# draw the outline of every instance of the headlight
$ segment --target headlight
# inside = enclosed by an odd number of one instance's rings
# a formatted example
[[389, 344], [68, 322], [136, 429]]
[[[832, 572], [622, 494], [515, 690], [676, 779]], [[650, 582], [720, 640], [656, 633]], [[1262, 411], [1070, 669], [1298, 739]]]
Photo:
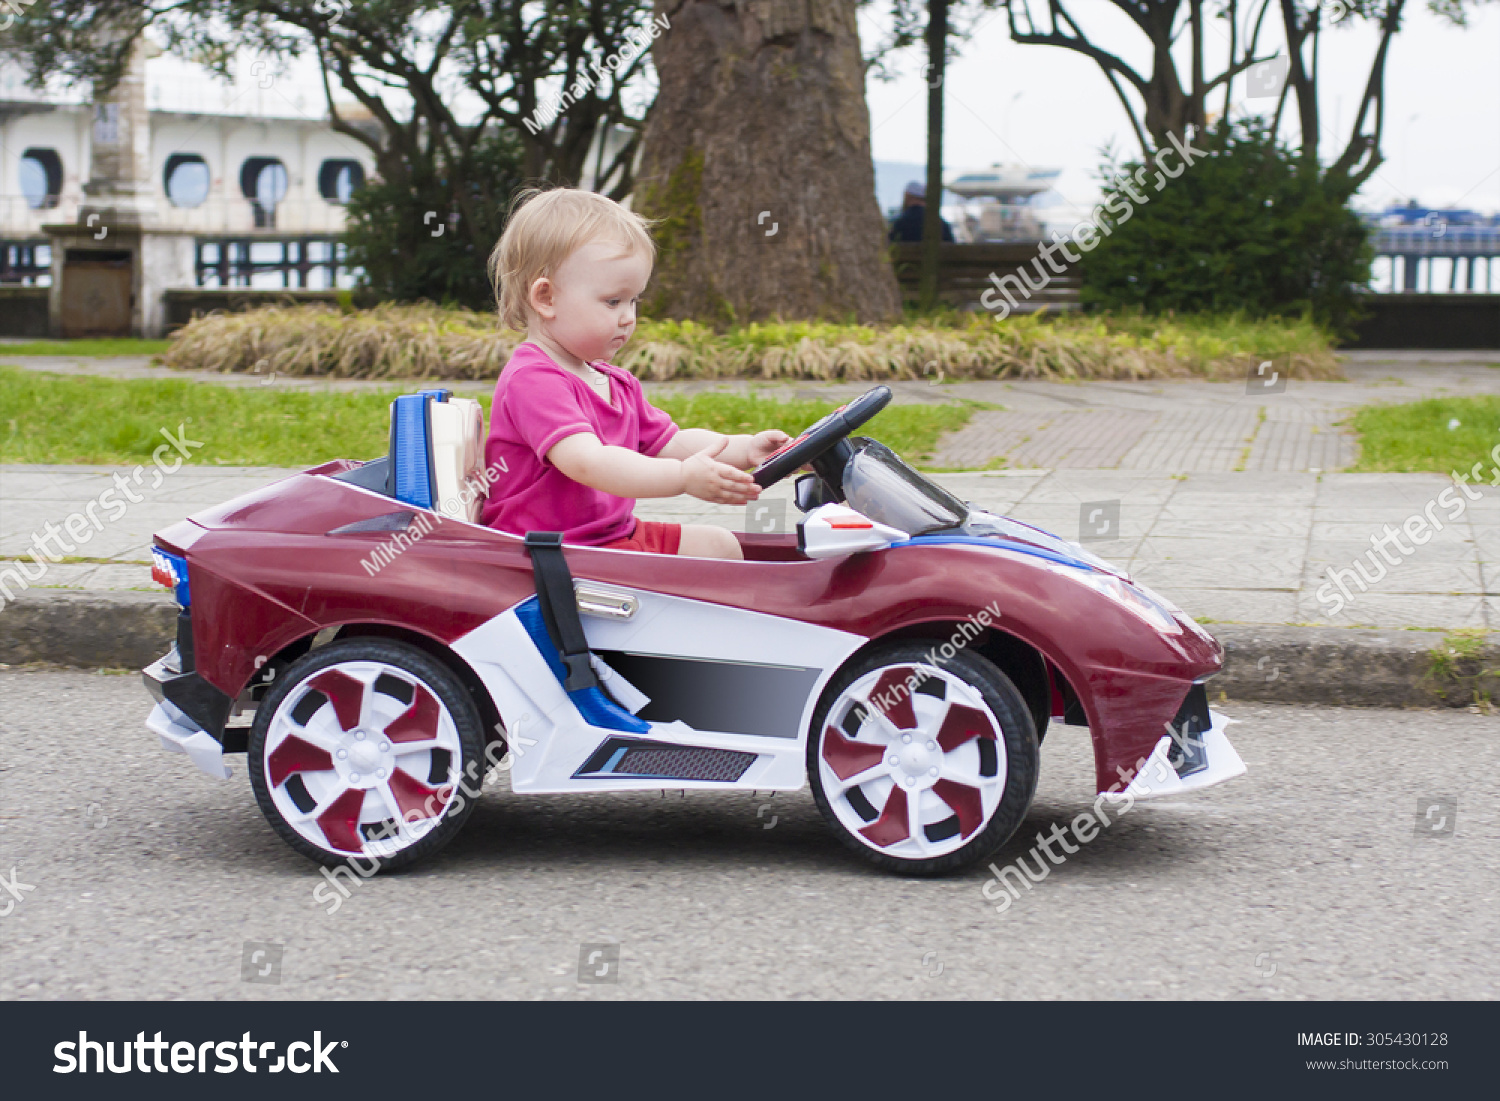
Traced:
[[1148, 590], [1113, 575], [1095, 572], [1085, 574], [1078, 570], [1080, 579], [1164, 632], [1173, 634], [1180, 633], [1181, 627], [1168, 606]]
[[1181, 634], [1182, 626], [1173, 615], [1174, 607], [1151, 591], [1110, 573], [1098, 572], [1048, 563], [1047, 568], [1094, 589], [1152, 625], [1160, 631], [1171, 634]]
[[1129, 582], [1139, 593], [1174, 615], [1185, 615], [1181, 608], [1169, 599], [1137, 581]]

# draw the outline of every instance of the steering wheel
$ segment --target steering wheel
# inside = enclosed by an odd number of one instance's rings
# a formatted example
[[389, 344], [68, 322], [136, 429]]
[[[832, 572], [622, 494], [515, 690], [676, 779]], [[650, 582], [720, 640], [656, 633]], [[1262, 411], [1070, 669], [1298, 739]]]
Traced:
[[752, 474], [754, 480], [762, 489], [778, 482], [801, 467], [814, 462], [836, 448], [848, 436], [872, 418], [890, 402], [893, 393], [887, 386], [881, 385], [873, 388], [853, 401], [835, 410], [819, 420], [797, 437], [765, 459]]

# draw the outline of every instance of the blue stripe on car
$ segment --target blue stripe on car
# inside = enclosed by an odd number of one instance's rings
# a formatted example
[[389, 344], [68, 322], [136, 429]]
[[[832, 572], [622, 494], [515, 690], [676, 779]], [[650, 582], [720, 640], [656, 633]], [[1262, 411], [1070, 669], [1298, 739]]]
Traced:
[[892, 544], [890, 546], [958, 544], [1010, 550], [1085, 570], [1094, 569], [1088, 563], [1041, 548], [1032, 544], [1000, 538], [957, 535], [915, 536]]

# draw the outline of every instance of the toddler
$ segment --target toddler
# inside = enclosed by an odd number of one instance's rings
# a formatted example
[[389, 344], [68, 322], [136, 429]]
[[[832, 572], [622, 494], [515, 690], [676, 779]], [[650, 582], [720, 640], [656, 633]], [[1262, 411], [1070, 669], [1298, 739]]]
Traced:
[[743, 468], [755, 466], [789, 441], [781, 430], [730, 436], [699, 428], [681, 428], [646, 400], [640, 382], [628, 371], [609, 363], [634, 332], [638, 302], [652, 271], [656, 249], [643, 219], [602, 195], [571, 189], [557, 189], [524, 195], [489, 259], [502, 322], [527, 334], [502, 371], [495, 390], [485, 456], [486, 468], [508, 471], [489, 491], [480, 522], [506, 532], [561, 531], [565, 543], [708, 558], [742, 558], [740, 544], [731, 532], [717, 527], [641, 521], [633, 515], [634, 499], [688, 494], [711, 503], [741, 505], [759, 496], [759, 488]]

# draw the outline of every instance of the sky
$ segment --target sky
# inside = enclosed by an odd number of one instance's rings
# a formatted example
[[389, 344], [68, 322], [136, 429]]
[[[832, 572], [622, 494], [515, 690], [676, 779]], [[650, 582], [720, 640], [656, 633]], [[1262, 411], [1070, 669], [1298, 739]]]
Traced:
[[[1356, 206], [1372, 210], [1414, 197], [1427, 206], [1455, 206], [1500, 213], [1500, 3], [1491, 3], [1471, 13], [1468, 29], [1455, 28], [1412, 1], [1406, 26], [1394, 37], [1387, 66], [1384, 150], [1387, 161], [1356, 198]], [[1000, 162], [1064, 169], [1057, 190], [1080, 206], [1091, 205], [1101, 150], [1109, 143], [1129, 155], [1138, 151], [1131, 127], [1112, 89], [1092, 60], [1061, 48], [1011, 43], [1003, 10], [989, 14], [961, 48], [947, 75], [944, 137], [946, 176]], [[875, 161], [920, 164], [926, 159], [924, 51], [920, 46], [904, 52], [897, 65], [901, 75], [894, 82], [866, 81]], [[1371, 29], [1334, 29], [1323, 36], [1321, 90], [1325, 161], [1346, 141], [1378, 37]], [[1073, 0], [1067, 5], [1089, 36], [1143, 68], [1141, 50], [1120, 49], [1120, 43], [1144, 44], [1146, 38], [1107, 0]], [[860, 31], [867, 50], [884, 28], [872, 4], [860, 13]], [[1263, 101], [1246, 103], [1244, 77], [1234, 81], [1231, 111], [1236, 116], [1265, 108]], [[1221, 52], [1227, 45], [1227, 31], [1216, 25]], [[1262, 32], [1262, 43], [1276, 23], [1273, 13]], [[1268, 40], [1274, 50], [1283, 44], [1278, 32]], [[1297, 136], [1284, 119], [1283, 136]], [[1211, 102], [1218, 110], [1223, 95], [1216, 92]]]
[[[1107, 144], [1128, 155], [1136, 151], [1135, 138], [1114, 93], [1092, 61], [1064, 49], [1011, 43], [1002, 11], [983, 13], [962, 42], [946, 78], [945, 142], [947, 176], [1000, 162], [1063, 169], [1049, 220], [1066, 218], [1068, 204], [1089, 210], [1097, 193], [1095, 173]], [[1413, 0], [1407, 24], [1394, 39], [1387, 71], [1386, 162], [1356, 198], [1356, 205], [1371, 211], [1414, 197], [1425, 206], [1459, 206], [1500, 213], [1500, 1], [1475, 7], [1467, 29], [1454, 28]], [[197, 67], [168, 56], [148, 63], [148, 94], [151, 107], [317, 117], [323, 115], [322, 90], [311, 64], [286, 77], [271, 78], [247, 56], [234, 86], [223, 85]], [[919, 45], [892, 57], [896, 80], [867, 79], [866, 89], [883, 209], [897, 204], [904, 179], [920, 177], [926, 150], [924, 52]], [[1350, 25], [1324, 34], [1322, 86], [1325, 160], [1346, 140], [1377, 38], [1372, 29]], [[1108, 0], [1069, 0], [1068, 9], [1094, 38], [1137, 65], [1144, 65], [1144, 37]], [[859, 11], [862, 46], [868, 53], [886, 33], [884, 3], [870, 3]], [[1245, 100], [1244, 77], [1234, 81], [1231, 112], [1241, 114], [1275, 105]], [[1210, 61], [1228, 45], [1223, 23], [1211, 22]], [[1261, 36], [1269, 52], [1282, 46], [1274, 13]], [[0, 72], [0, 94], [20, 94], [17, 71]], [[1287, 118], [1283, 133], [1296, 138], [1295, 124]]]

